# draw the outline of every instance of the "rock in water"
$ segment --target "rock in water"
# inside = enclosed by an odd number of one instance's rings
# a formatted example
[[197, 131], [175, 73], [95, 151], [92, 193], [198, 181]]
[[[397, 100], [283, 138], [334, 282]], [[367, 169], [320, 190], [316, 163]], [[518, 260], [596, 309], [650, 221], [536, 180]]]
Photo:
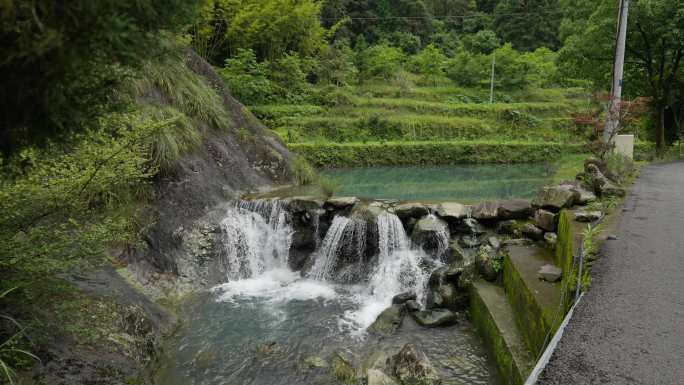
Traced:
[[394, 305], [398, 305], [403, 304], [411, 300], [416, 300], [417, 296], [415, 292], [406, 292], [395, 295], [391, 301]]
[[463, 235], [459, 240], [459, 244], [462, 246], [466, 248], [474, 248], [480, 246], [481, 244], [480, 240], [475, 236], [471, 235]]
[[451, 240], [450, 242], [449, 255], [448, 262], [452, 263], [455, 262], [460, 262], [466, 260], [467, 256], [466, 252], [462, 249], [457, 240]]
[[394, 207], [394, 212], [400, 219], [404, 220], [410, 218], [415, 218], [417, 219], [429, 214], [429, 208], [423, 204], [419, 203], [404, 203], [398, 205]]
[[369, 327], [368, 330], [373, 333], [384, 336], [388, 336], [395, 333], [401, 325], [405, 312], [404, 306], [398, 305], [393, 305], [383, 311]]
[[469, 234], [476, 235], [484, 234], [486, 231], [482, 225], [474, 218], [465, 218], [454, 226], [456, 232]]
[[408, 300], [404, 305], [406, 309], [409, 313], [414, 313], [412, 312], [420, 311], [421, 308], [419, 303], [417, 301], [413, 300]]
[[448, 226], [443, 220], [432, 215], [429, 215], [424, 217], [416, 223], [411, 236], [412, 241], [416, 244], [419, 245], [427, 252], [440, 257], [446, 252], [449, 246], [449, 233]]
[[556, 229], [556, 215], [548, 210], [540, 209], [535, 212], [534, 221], [536, 226], [540, 228], [549, 232], [554, 232]]
[[320, 357], [316, 356], [309, 356], [304, 359], [304, 363], [310, 368], [326, 368], [329, 366], [327, 362]]
[[472, 210], [472, 206], [462, 204], [453, 202], [444, 202], [439, 205], [437, 209], [437, 215], [446, 220], [450, 222], [456, 221], [470, 217]]
[[402, 384], [421, 385], [438, 385], [442, 383], [436, 371], [425, 354], [417, 349], [411, 344], [407, 344], [402, 348], [400, 352], [391, 358], [390, 363], [390, 368], [393, 374], [399, 379]]
[[333, 356], [331, 363], [331, 368], [334, 375], [337, 379], [343, 383], [348, 384], [355, 383], [357, 380], [356, 369], [352, 365], [349, 360], [344, 357], [340, 352], [336, 352]]
[[399, 383], [393, 378], [381, 371], [376, 369], [369, 369], [367, 373], [367, 385], [399, 385]]
[[575, 213], [575, 220], [579, 222], [584, 222], [586, 223], [598, 221], [602, 216], [602, 212], [600, 211], [579, 211]]
[[489, 220], [496, 219], [498, 216], [499, 203], [496, 201], [485, 201], [474, 207], [472, 213], [473, 218], [480, 220]]
[[512, 200], [500, 201], [499, 206], [497, 212], [499, 220], [525, 219], [529, 217], [533, 214], [533, 209], [530, 201], [522, 199], [514, 199]]
[[355, 197], [336, 197], [328, 199], [325, 203], [327, 206], [331, 206], [337, 209], [344, 209], [353, 206], [360, 201]]
[[553, 283], [559, 281], [562, 277], [562, 270], [555, 266], [547, 264], [541, 267], [538, 273], [539, 278], [545, 281]]
[[439, 327], [446, 326], [455, 325], [458, 321], [456, 313], [446, 309], [433, 309], [431, 310], [426, 310], [413, 313], [412, 315], [416, 322], [422, 326], [427, 327]]

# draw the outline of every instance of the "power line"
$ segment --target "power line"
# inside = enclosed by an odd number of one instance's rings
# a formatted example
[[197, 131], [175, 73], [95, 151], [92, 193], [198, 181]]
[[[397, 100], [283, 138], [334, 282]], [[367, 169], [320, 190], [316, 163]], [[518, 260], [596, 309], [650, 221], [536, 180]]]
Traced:
[[365, 17], [346, 17], [328, 18], [322, 17], [321, 20], [330, 21], [353, 20], [414, 20], [427, 20], [436, 19], [440, 20], [457, 19], [471, 19], [478, 18], [501, 17], [528, 17], [533, 15], [537, 16], [557, 14], [561, 14], [565, 11], [558, 9], [550, 9], [546, 11], [530, 12], [506, 13], [482, 14], [458, 15], [428, 16], [393, 16], [375, 17], [371, 16]]

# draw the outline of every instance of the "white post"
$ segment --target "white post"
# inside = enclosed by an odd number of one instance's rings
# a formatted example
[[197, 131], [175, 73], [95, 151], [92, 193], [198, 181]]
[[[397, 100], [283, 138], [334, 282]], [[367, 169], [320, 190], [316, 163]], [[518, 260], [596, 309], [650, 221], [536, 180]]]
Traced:
[[620, 108], [623, 85], [624, 65], [628, 18], [629, 0], [621, 0], [620, 5], [619, 16], [618, 33], [616, 45], [613, 80], [609, 109], [608, 113], [603, 137], [605, 142], [612, 140], [615, 132], [619, 129], [620, 119]]
[[493, 53], [492, 64], [491, 73], [490, 94], [490, 104], [494, 102], [494, 92], [495, 72], [495, 62], [496, 64], [495, 50]]

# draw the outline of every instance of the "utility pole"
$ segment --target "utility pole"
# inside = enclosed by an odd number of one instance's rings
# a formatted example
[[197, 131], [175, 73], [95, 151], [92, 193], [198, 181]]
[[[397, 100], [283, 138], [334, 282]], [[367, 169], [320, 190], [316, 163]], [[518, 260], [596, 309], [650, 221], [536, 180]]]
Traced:
[[610, 105], [606, 121], [603, 138], [606, 143], [613, 140], [615, 132], [619, 129], [620, 119], [621, 98], [622, 94], [625, 57], [625, 52], [627, 32], [628, 16], [629, 0], [621, 0], [619, 13], [618, 30], [613, 71], [613, 81], [610, 100]]
[[491, 73], [490, 94], [490, 103], [491, 105], [494, 101], [494, 92], [495, 72], [495, 67], [496, 61], [495, 50], [493, 53], [492, 64]]

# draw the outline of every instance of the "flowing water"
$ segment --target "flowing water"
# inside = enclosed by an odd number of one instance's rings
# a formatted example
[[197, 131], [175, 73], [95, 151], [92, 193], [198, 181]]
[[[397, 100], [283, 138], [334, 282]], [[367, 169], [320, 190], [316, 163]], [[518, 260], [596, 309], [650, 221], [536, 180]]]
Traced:
[[[187, 301], [184, 307], [186, 322], [167, 347], [172, 359], [162, 370], [159, 385], [256, 385], [337, 384], [327, 365], [335, 352], [343, 352], [357, 364], [379, 350], [393, 355], [408, 341], [425, 352], [448, 384], [499, 384], [495, 372], [470, 324], [465, 320], [456, 326], [437, 329], [420, 328], [410, 317], [406, 317], [399, 331], [391, 337], [381, 338], [367, 333], [366, 329], [391, 302], [393, 295], [410, 290], [424, 298], [429, 272], [427, 266], [439, 266], [440, 262], [412, 245], [399, 219], [391, 213], [382, 213], [373, 221], [355, 217], [336, 216], [314, 254], [315, 262], [307, 276], [288, 270], [287, 257], [293, 233], [287, 213], [278, 200], [242, 202], [228, 212], [222, 223], [227, 278], [225, 283]], [[369, 258], [365, 252], [369, 227], [377, 232], [377, 254]], [[351, 280], [347, 274], [349, 265], [364, 273]], [[344, 249], [358, 249], [351, 253]]]
[[489, 199], [531, 198], [539, 188], [549, 183], [555, 171], [553, 166], [548, 164], [520, 164], [502, 165], [489, 164], [485, 165], [421, 166], [403, 166], [333, 169], [325, 170], [321, 173], [335, 185], [335, 196], [354, 196], [370, 199], [424, 200], [474, 202]]

